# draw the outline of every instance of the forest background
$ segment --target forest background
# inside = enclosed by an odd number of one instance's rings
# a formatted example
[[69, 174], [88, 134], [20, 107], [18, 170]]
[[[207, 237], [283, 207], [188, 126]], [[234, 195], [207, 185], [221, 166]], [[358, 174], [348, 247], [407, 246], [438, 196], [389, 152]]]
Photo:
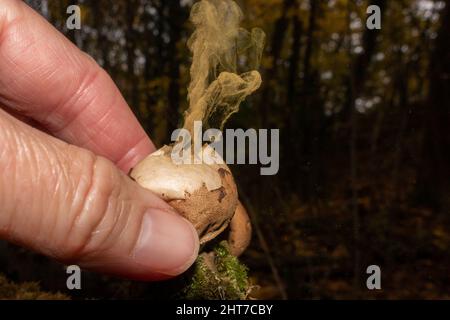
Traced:
[[[241, 259], [248, 267], [252, 282], [260, 286], [253, 294], [259, 298], [288, 298], [293, 299], [338, 298], [450, 298], [450, 40], [450, 1], [425, 0], [243, 0], [238, 2], [244, 13], [243, 27], [260, 27], [267, 33], [267, 43], [260, 70], [263, 78], [263, 87], [241, 106], [241, 111], [227, 124], [228, 128], [280, 129], [280, 173], [275, 176], [260, 176], [258, 165], [232, 165], [239, 186], [241, 198], [249, 210], [255, 230], [251, 246]], [[189, 18], [192, 0], [78, 0], [27, 0], [29, 4], [106, 69], [157, 146], [170, 142], [170, 133], [180, 125], [185, 110], [191, 56], [186, 44], [192, 30]], [[62, 267], [5, 243], [0, 243], [0, 272], [15, 282], [38, 281], [44, 290], [61, 292], [76, 298], [148, 298], [162, 284], [141, 284], [111, 279], [88, 273], [83, 291], [74, 294], [65, 288], [66, 275]], [[382, 290], [369, 291], [366, 287], [366, 267], [377, 264], [382, 270]], [[66, 30], [67, 6], [79, 4], [82, 14], [82, 30]], [[367, 8], [372, 3], [382, 8], [382, 30], [366, 29]]]

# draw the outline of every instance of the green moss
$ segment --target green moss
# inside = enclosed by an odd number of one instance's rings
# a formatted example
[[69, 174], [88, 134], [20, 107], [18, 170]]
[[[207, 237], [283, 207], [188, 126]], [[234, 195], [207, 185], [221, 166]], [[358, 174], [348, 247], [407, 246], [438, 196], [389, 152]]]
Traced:
[[68, 297], [60, 293], [49, 293], [41, 291], [38, 284], [33, 282], [29, 282], [20, 284], [16, 284], [8, 280], [4, 276], [0, 275], [0, 300], [68, 300]]
[[211, 253], [205, 253], [201, 254], [196, 263], [191, 283], [187, 288], [185, 294], [185, 298], [195, 300], [199, 299], [212, 300], [220, 299], [227, 300], [245, 299], [249, 290], [249, 285], [246, 266], [240, 263], [237, 258], [230, 254], [227, 243], [224, 241], [217, 245]]
[[[102, 299], [112, 297], [122, 299], [189, 299], [193, 300], [222, 299], [247, 299], [250, 286], [247, 275], [247, 268], [229, 253], [227, 242], [213, 243], [206, 249], [210, 253], [202, 253], [192, 268], [181, 276], [167, 281], [150, 283], [126, 281], [89, 273], [86, 275], [95, 286], [90, 289], [84, 289], [81, 297], [89, 299]], [[0, 274], [0, 299], [23, 299], [27, 300], [40, 299], [50, 300], [71, 299], [67, 296], [59, 293], [54, 294], [42, 291], [37, 282], [14, 283]]]

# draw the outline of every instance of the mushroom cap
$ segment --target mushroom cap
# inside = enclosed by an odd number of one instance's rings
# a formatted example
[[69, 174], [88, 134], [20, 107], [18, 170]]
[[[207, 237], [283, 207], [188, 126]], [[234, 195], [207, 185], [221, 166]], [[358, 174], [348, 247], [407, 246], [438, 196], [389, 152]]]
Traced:
[[[130, 176], [143, 187], [153, 192], [166, 201], [194, 225], [199, 235], [201, 244], [213, 239], [227, 227], [233, 217], [238, 201], [237, 189], [231, 172], [226, 164], [208, 164], [204, 163], [198, 164], [176, 164], [172, 159], [172, 146], [165, 146], [143, 160], [131, 171]], [[203, 158], [210, 157], [214, 150], [208, 144], [202, 147]]]

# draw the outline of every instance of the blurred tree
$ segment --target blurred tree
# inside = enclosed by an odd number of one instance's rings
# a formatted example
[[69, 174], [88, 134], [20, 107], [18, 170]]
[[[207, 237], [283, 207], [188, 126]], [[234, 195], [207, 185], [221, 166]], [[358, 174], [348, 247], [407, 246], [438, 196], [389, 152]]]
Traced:
[[450, 30], [450, 5], [447, 1], [447, 5], [441, 16], [441, 20], [434, 47], [430, 57], [429, 80], [429, 92], [424, 120], [425, 120], [424, 159], [420, 176], [419, 187], [422, 195], [428, 203], [437, 209], [448, 211], [450, 204], [450, 125], [450, 44], [448, 37]]

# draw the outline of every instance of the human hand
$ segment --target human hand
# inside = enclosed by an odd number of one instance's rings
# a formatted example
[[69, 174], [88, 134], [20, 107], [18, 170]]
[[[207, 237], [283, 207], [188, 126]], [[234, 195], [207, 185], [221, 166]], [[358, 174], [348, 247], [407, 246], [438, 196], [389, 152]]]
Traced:
[[198, 253], [198, 236], [191, 224], [174, 212], [170, 206], [150, 192], [141, 188], [124, 174], [138, 162], [154, 150], [154, 146], [141, 127], [111, 79], [90, 57], [82, 52], [23, 2], [18, 0], [0, 0], [0, 238], [29, 248], [65, 263], [76, 264], [95, 271], [144, 280], [163, 279], [180, 274], [192, 264]]

